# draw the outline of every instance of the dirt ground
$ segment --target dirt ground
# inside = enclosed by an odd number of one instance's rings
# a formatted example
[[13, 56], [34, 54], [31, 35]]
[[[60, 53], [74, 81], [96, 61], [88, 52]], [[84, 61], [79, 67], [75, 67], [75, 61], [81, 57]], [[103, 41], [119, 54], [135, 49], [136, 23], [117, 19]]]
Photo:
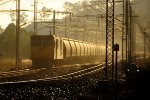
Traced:
[[[5, 72], [6, 71], [15, 70], [16, 66], [15, 61], [15, 59], [0, 59], [0, 71], [3, 72], [4, 71]], [[29, 59], [22, 59], [19, 64], [19, 69], [23, 69], [26, 68], [31, 67], [32, 63], [33, 62]]]

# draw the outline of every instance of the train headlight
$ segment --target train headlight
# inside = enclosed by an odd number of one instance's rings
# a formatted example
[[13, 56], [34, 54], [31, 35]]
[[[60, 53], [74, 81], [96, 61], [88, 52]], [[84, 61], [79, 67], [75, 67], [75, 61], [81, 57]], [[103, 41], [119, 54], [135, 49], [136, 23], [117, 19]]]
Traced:
[[138, 72], [141, 70], [138, 70], [140, 69], [136, 70]]

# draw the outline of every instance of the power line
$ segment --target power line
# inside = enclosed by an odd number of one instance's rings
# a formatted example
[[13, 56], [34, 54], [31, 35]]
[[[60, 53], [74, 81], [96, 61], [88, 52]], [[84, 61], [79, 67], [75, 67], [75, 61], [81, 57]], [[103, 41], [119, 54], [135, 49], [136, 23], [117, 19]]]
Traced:
[[8, 1], [1, 3], [0, 5], [3, 5], [10, 2], [12, 0], [8, 0]]

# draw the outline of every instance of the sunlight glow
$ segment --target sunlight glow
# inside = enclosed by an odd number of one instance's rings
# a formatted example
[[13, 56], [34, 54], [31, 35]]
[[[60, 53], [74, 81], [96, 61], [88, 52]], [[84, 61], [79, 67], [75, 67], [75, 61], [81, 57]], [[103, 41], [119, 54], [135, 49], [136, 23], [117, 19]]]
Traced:
[[[55, 10], [64, 11], [63, 4], [66, 2], [70, 2], [74, 3], [79, 1], [81, 0], [37, 0], [38, 2], [38, 10], [40, 10], [44, 7], [48, 8], [49, 9], [53, 8], [51, 9]], [[34, 4], [34, 0], [20, 0], [21, 2], [21, 9], [28, 10], [32, 10], [32, 13], [31, 11], [29, 12], [25, 12], [28, 16], [28, 20], [31, 20], [29, 21], [33, 20], [33, 14], [34, 6], [33, 8]], [[10, 12], [3, 12], [1, 11], [0, 14], [0, 18], [1, 20], [0, 27], [1, 25], [3, 29], [4, 28], [10, 23], [11, 23], [11, 19], [9, 15], [10, 15]], [[10, 2], [0, 6], [0, 10], [14, 10], [16, 9], [16, 4], [15, 0], [14, 0]]]

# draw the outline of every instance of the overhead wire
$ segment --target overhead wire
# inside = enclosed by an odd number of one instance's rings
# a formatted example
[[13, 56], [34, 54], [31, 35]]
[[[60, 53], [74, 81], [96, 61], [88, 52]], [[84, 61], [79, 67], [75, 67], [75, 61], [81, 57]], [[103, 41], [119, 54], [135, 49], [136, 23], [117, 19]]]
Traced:
[[[0, 4], [1, 6], [13, 0], [8, 0]], [[4, 0], [0, 0], [2, 1]]]

